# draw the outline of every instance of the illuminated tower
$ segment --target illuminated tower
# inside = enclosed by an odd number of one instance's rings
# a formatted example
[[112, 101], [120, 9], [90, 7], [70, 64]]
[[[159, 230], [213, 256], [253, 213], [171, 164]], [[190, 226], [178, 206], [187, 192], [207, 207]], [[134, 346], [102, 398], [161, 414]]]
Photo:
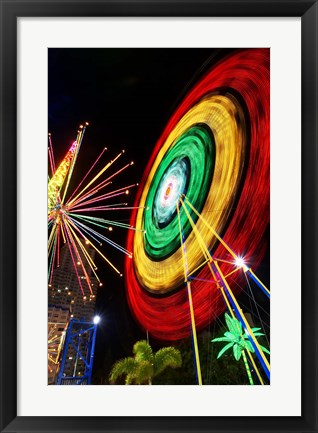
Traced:
[[[76, 275], [68, 248], [64, 246], [61, 251], [61, 255], [60, 266], [54, 272], [52, 283], [49, 287], [48, 292], [48, 301], [50, 305], [54, 305], [58, 307], [69, 308], [71, 317], [75, 319], [91, 321], [94, 316], [96, 296], [99, 283], [95, 277], [91, 275], [91, 270], [87, 268], [87, 273], [91, 281], [91, 289], [92, 293], [89, 295], [83, 295], [78, 282], [78, 276]], [[82, 281], [84, 286], [86, 278], [79, 267], [78, 272], [79, 277]], [[94, 259], [95, 251], [92, 247], [87, 249], [92, 259]]]
[[70, 317], [70, 313], [69, 308], [58, 307], [50, 305], [48, 307], [48, 385], [56, 383], [56, 378], [60, 361], [61, 354]]
[[[59, 268], [55, 269], [52, 281], [48, 289], [48, 301], [49, 305], [48, 314], [48, 330], [49, 334], [48, 343], [48, 356], [49, 360], [48, 369], [48, 384], [55, 384], [57, 371], [60, 366], [61, 359], [65, 354], [63, 366], [63, 375], [70, 377], [83, 374], [86, 370], [84, 361], [79, 353], [85, 354], [92, 343], [92, 337], [91, 332], [87, 332], [77, 337], [76, 348], [70, 344], [64, 351], [62, 346], [66, 344], [65, 338], [70, 327], [70, 319], [73, 319], [72, 329], [77, 329], [75, 322], [88, 323], [92, 323], [95, 313], [95, 308], [96, 296], [99, 283], [95, 277], [91, 275], [90, 269], [87, 270], [91, 283], [91, 289], [92, 293], [89, 295], [83, 295], [78, 280], [78, 275], [84, 287], [86, 277], [81, 273], [79, 267], [76, 274], [68, 248], [64, 246], [61, 251], [60, 264]], [[92, 259], [94, 260], [95, 250], [91, 248], [87, 248]]]

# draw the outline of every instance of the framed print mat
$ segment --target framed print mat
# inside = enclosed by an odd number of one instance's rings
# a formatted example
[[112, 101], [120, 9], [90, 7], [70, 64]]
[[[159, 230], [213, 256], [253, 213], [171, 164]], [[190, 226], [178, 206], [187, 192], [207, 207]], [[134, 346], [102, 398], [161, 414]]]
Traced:
[[[17, 107], [10, 105], [8, 92], [2, 98], [7, 108], [2, 121], [17, 108], [17, 168], [9, 175], [14, 191], [17, 185], [17, 253], [16, 265], [17, 289], [2, 298], [17, 321], [16, 329], [4, 310], [3, 328], [17, 330], [17, 353], [10, 351], [17, 364], [17, 392], [10, 390], [6, 404], [14, 400], [2, 421], [4, 429], [49, 431], [44, 417], [50, 417], [54, 431], [68, 431], [73, 421], [84, 431], [139, 430], [143, 429], [165, 431], [205, 429], [235, 431], [245, 425], [253, 429], [281, 430], [291, 425], [314, 432], [317, 425], [312, 420], [315, 399], [309, 399], [309, 376], [303, 374], [304, 364], [312, 371], [316, 361], [305, 330], [314, 328], [314, 295], [305, 286], [315, 287], [315, 214], [313, 205], [315, 188], [313, 138], [316, 94], [308, 89], [316, 73], [315, 64], [309, 69], [305, 59], [314, 58], [316, 38], [307, 36], [301, 1], [293, 3], [293, 16], [269, 17], [219, 17], [201, 7], [201, 17], [176, 12], [177, 4], [151, 17], [136, 13], [97, 13], [102, 2], [96, 6], [94, 18], [88, 18], [85, 2], [78, 6], [82, 16], [69, 18], [61, 12], [61, 17], [36, 18], [33, 8], [16, 20], [17, 52]], [[138, 360], [137, 339], [151, 347], [153, 357], [162, 350], [174, 347], [193, 376], [172, 363], [164, 373], [148, 373], [143, 380], [125, 373], [116, 383], [113, 367], [122, 359]], [[6, 126], [0, 140], [6, 161], [15, 160], [2, 139], [15, 140], [15, 133]], [[1, 264], [3, 284], [9, 282], [5, 265], [16, 253], [10, 246]], [[69, 250], [68, 283], [63, 280], [63, 242]], [[65, 176], [61, 185], [57, 170], [68, 161], [72, 179]], [[48, 228], [43, 216], [49, 197], [49, 262], [46, 258]], [[217, 362], [231, 363], [232, 373], [217, 372]], [[207, 301], [213, 285], [226, 296]], [[7, 199], [11, 214], [16, 210], [4, 187], [1, 200]], [[308, 30], [316, 27], [314, 12], [308, 12]], [[224, 143], [236, 143], [227, 156], [223, 156]], [[127, 206], [128, 216], [122, 217], [117, 207]], [[53, 383], [48, 385], [55, 363], [58, 367]], [[269, 306], [265, 307], [266, 290], [272, 294]], [[252, 283], [264, 294], [257, 300]], [[231, 191], [219, 198], [226, 182]], [[247, 282], [246, 288], [237, 277], [240, 271]], [[226, 201], [212, 218], [220, 199]], [[10, 371], [6, 358], [2, 364], [3, 371]], [[237, 344], [230, 343], [238, 327]], [[2, 345], [8, 341], [7, 332], [2, 333]], [[111, 271], [123, 280], [117, 285]], [[246, 94], [238, 84], [246, 80]], [[113, 207], [115, 217], [104, 216]], [[110, 269], [103, 274], [104, 258]], [[267, 63], [267, 84], [262, 66]], [[199, 162], [205, 165], [200, 177]], [[237, 71], [227, 78], [229, 68]], [[100, 192], [108, 182], [113, 186]], [[114, 316], [124, 308], [119, 320]], [[122, 386], [126, 382], [140, 386]], [[131, 235], [121, 234], [128, 228]], [[14, 231], [14, 218], [9, 226]], [[94, 255], [86, 252], [93, 247]]]

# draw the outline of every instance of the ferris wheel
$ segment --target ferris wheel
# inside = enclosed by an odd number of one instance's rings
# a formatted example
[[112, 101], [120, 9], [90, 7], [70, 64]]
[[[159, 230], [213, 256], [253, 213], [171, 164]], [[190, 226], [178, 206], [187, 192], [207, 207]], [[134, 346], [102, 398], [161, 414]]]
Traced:
[[239, 303], [239, 295], [243, 286], [254, 284], [269, 298], [271, 293], [255, 272], [262, 261], [268, 247], [268, 232], [270, 213], [269, 151], [270, 147], [269, 123], [270, 119], [269, 100], [269, 49], [243, 49], [231, 52], [211, 67], [187, 94], [169, 121], [153, 151], [138, 190], [130, 223], [137, 230], [128, 234], [127, 249], [132, 252], [133, 260], [125, 260], [127, 295], [132, 310], [140, 325], [157, 339], [175, 341], [192, 335], [196, 354], [196, 362], [199, 377], [199, 355], [196, 342], [196, 332], [206, 327], [213, 320], [227, 310], [239, 322], [247, 335], [268, 380], [270, 376], [270, 367], [268, 359], [259, 345]]

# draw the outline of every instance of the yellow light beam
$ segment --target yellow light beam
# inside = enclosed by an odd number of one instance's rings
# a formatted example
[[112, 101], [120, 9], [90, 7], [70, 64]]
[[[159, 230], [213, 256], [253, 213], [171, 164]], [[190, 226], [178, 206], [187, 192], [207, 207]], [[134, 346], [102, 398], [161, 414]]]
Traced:
[[48, 254], [49, 254], [52, 248], [54, 240], [56, 229], [56, 225], [54, 224], [51, 230], [50, 235], [48, 241]]
[[[74, 232], [70, 224], [68, 219], [65, 220], [67, 226], [66, 228], [70, 230], [69, 235], [69, 237], [71, 241], [77, 257], [77, 260], [79, 260], [80, 265], [84, 274], [86, 283], [88, 287], [92, 295], [93, 293], [91, 287], [91, 281], [89, 276], [83, 263], [82, 259], [80, 255], [75, 241], [76, 240], [79, 245], [81, 245], [77, 236]], [[73, 238], [71, 235], [70, 237], [70, 232], [72, 232]]]
[[232, 256], [235, 260], [239, 258], [238, 257], [227, 244], [218, 234], [213, 228], [210, 224], [207, 223], [207, 222], [202, 216], [192, 205], [189, 201], [187, 197], [184, 195], [185, 198], [187, 203], [189, 206], [196, 214], [202, 221], [205, 226], [212, 232], [219, 241], [227, 250]]
[[[70, 228], [80, 247], [94, 275], [100, 283], [100, 280], [95, 271], [96, 267], [96, 265], [77, 235], [76, 234], [76, 233]], [[68, 222], [82, 235], [78, 228], [70, 218], [68, 218]], [[90, 244], [91, 245], [92, 245], [91, 241]]]
[[188, 277], [193, 275], [207, 263], [210, 261], [210, 258], [208, 258], [206, 259], [191, 272], [189, 272]]
[[261, 280], [259, 280], [259, 279], [252, 270], [253, 269], [248, 269], [244, 272], [251, 275], [253, 280], [253, 278], [256, 280], [257, 284], [261, 285], [264, 290], [270, 295], [270, 290], [265, 286]]
[[71, 162], [71, 164], [70, 169], [68, 173], [67, 182], [64, 190], [63, 197], [61, 202], [64, 203], [65, 198], [69, 185], [73, 172], [74, 167], [78, 156], [82, 141], [86, 128], [85, 126], [84, 129], [81, 129], [76, 139], [77, 144], [74, 156]]
[[124, 153], [122, 152], [120, 152], [115, 158], [105, 165], [103, 169], [85, 186], [68, 204], [70, 206], [76, 201], [78, 197], [92, 185], [108, 168]]
[[264, 385], [264, 383], [257, 366], [256, 365], [254, 360], [249, 350], [246, 350], [247, 353], [253, 366], [259, 380], [262, 385]]
[[234, 270], [230, 272], [226, 275], [225, 274], [225, 278], [226, 278], [237, 272], [240, 268], [235, 268]]
[[187, 289], [189, 304], [191, 320], [193, 339], [194, 344], [195, 354], [197, 373], [199, 385], [202, 385], [202, 379], [200, 362], [198, 344], [197, 339], [195, 319], [193, 305], [191, 287], [191, 285], [187, 278], [187, 262], [185, 252], [183, 247], [184, 245], [182, 235], [181, 221], [180, 218], [179, 205], [177, 202], [177, 208], [178, 218], [180, 237], [181, 247], [183, 256], [184, 266], [184, 271], [185, 281], [187, 285]]
[[180, 197], [180, 201], [187, 217], [189, 221], [195, 235], [197, 242], [198, 242], [204, 256], [206, 260], [210, 260], [210, 253], [205, 243], [200, 235], [196, 226], [185, 205], [182, 199]]

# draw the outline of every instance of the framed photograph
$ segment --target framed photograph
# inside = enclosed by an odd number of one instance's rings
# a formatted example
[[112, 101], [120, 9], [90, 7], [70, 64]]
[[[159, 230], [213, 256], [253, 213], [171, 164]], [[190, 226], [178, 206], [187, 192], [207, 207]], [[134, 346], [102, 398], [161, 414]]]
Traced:
[[204, 2], [66, 1], [62, 3], [0, 0], [1, 28], [1, 351], [1, 432], [135, 431], [195, 432], [282, 431], [317, 432], [317, 227], [317, 156], [317, 1], [208, 1]]

